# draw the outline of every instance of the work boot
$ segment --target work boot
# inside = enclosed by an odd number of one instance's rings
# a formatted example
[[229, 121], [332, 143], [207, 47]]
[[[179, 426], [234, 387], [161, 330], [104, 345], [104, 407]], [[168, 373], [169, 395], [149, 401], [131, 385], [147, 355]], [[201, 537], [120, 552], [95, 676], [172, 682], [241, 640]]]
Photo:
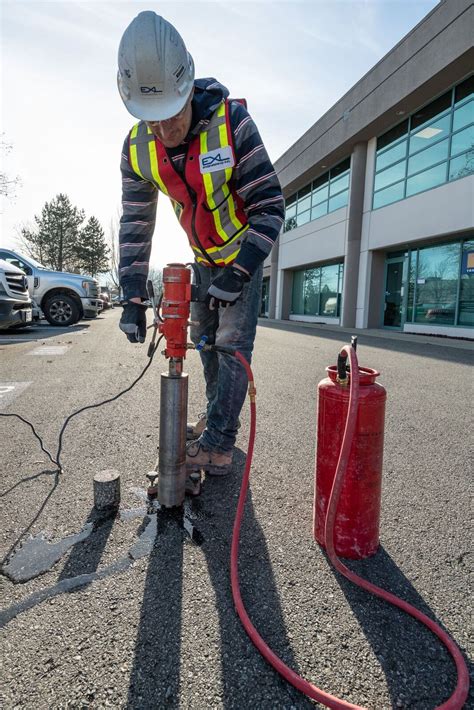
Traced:
[[198, 415], [198, 421], [190, 423], [189, 421], [187, 424], [187, 440], [193, 440], [198, 439], [201, 435], [206, 427], [207, 421], [207, 413], [203, 412]]
[[187, 443], [186, 450], [186, 468], [189, 473], [193, 471], [204, 471], [210, 475], [221, 476], [227, 475], [231, 472], [232, 458], [232, 452], [224, 453], [213, 452], [204, 447], [200, 439]]

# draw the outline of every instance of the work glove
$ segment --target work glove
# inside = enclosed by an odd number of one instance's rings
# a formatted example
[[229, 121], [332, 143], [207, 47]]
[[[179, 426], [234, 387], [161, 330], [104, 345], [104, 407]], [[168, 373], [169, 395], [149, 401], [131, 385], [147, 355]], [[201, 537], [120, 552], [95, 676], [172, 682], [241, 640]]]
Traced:
[[250, 281], [250, 276], [241, 270], [234, 266], [226, 266], [211, 283], [206, 296], [205, 301], [211, 311], [217, 309], [221, 306], [225, 307], [234, 305], [241, 295], [245, 283]]
[[131, 343], [145, 343], [147, 325], [146, 318], [146, 314], [147, 306], [141, 303], [137, 303], [129, 301], [124, 305], [122, 315], [120, 321], [119, 328], [124, 332]]

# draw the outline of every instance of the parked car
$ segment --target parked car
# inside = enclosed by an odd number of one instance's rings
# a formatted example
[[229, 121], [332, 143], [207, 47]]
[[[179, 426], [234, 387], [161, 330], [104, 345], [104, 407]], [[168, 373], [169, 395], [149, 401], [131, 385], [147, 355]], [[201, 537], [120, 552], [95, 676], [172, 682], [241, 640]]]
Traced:
[[110, 299], [108, 293], [104, 292], [99, 293], [99, 298], [102, 302], [103, 306], [103, 310], [108, 310], [111, 306], [111, 304]]
[[98, 294], [99, 290], [98, 282], [94, 279], [77, 274], [52, 270], [48, 269], [31, 257], [25, 257], [11, 250], [0, 249], [0, 258], [23, 271], [27, 276], [30, 295], [51, 325], [56, 326], [69, 326], [74, 324], [82, 318], [93, 318], [97, 316], [99, 304]]
[[14, 327], [21, 327], [29, 324], [32, 320], [32, 306], [30, 296], [28, 290], [28, 283], [26, 275], [21, 269], [5, 261], [0, 259], [0, 330], [5, 330]]

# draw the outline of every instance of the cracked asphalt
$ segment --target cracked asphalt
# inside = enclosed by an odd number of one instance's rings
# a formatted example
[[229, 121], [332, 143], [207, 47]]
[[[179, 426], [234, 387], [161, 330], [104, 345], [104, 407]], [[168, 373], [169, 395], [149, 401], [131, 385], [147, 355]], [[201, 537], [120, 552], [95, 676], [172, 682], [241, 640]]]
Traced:
[[[77, 416], [65, 432], [62, 457], [64, 472], [60, 479], [28, 427], [14, 418], [0, 418], [2, 505], [1, 558], [5, 558], [21, 540], [41, 533], [54, 544], [92, 524], [93, 532], [69, 548], [50, 570], [19, 585], [1, 575], [2, 636], [1, 705], [5, 708], [77, 708], [302, 709], [318, 706], [283, 681], [262, 659], [244, 632], [234, 611], [229, 582], [230, 539], [245, 455], [249, 421], [248, 405], [244, 407], [231, 478], [205, 481], [202, 495], [190, 506], [192, 521], [204, 538], [197, 546], [173, 516], [157, 516], [155, 541], [150, 553], [135, 560], [128, 554], [148, 525], [139, 491], [147, 486], [145, 475], [155, 464], [158, 439], [159, 381], [165, 360], [157, 354], [153, 365], [136, 387], [117, 401]], [[321, 688], [349, 702], [375, 710], [394, 708], [428, 710], [442, 704], [455, 688], [455, 666], [439, 640], [416, 621], [352, 585], [335, 573], [312, 537], [312, 523], [317, 385], [349, 335], [325, 329], [262, 323], [258, 330], [253, 365], [257, 389], [257, 442], [241, 541], [240, 571], [242, 595], [252, 621], [271, 648], [296, 671]], [[380, 551], [372, 558], [348, 565], [366, 578], [408, 600], [443, 626], [455, 639], [470, 664], [472, 536], [469, 496], [472, 489], [472, 348], [464, 343], [446, 345], [436, 339], [359, 335], [359, 364], [379, 369], [388, 394], [386, 419]], [[36, 328], [0, 336], [0, 412], [17, 412], [32, 422], [54, 455], [62, 422], [74, 410], [114, 395], [133, 381], [147, 363], [146, 346], [132, 346], [118, 330], [119, 308], [70, 329]], [[101, 518], [94, 512], [92, 478], [96, 471], [111, 468], [120, 470], [123, 516]], [[203, 411], [204, 387], [198, 355], [191, 352], [185, 364], [190, 377], [189, 415]], [[474, 707], [472, 690], [466, 707]]]

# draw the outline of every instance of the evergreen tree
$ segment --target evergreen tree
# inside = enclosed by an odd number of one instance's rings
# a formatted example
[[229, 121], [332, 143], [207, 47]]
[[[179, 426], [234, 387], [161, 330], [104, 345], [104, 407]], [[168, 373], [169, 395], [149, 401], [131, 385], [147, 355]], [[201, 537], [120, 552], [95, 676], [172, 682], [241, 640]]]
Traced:
[[81, 230], [76, 248], [76, 252], [78, 265], [82, 272], [90, 275], [94, 277], [101, 273], [109, 271], [109, 247], [106, 245], [104, 232], [97, 218], [92, 216], [88, 221], [85, 227]]
[[60, 270], [77, 270], [78, 264], [77, 250], [79, 241], [80, 228], [85, 218], [84, 211], [77, 208], [72, 205], [67, 195], [59, 193], [50, 203], [46, 202], [42, 210], [41, 216], [35, 215], [36, 229], [22, 229], [22, 238], [32, 256], [51, 269]]

